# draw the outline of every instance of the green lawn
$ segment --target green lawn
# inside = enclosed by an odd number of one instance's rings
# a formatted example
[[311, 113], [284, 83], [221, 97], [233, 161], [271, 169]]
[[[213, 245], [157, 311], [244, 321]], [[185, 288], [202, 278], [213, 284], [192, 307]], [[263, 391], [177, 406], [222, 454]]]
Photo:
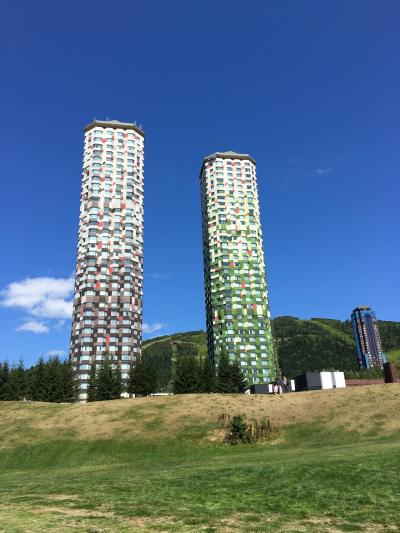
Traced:
[[338, 430], [316, 422], [301, 422], [284, 428], [279, 441], [234, 447], [207, 441], [204, 437], [213, 426], [209, 422], [188, 424], [174, 435], [159, 434], [159, 438], [97, 439], [54, 438], [30, 444], [18, 445], [3, 450], [0, 455], [0, 532], [59, 532], [210, 531], [330, 532], [353, 531], [400, 531], [400, 450], [398, 425], [391, 432], [381, 431], [385, 412], [381, 416], [375, 414], [373, 426], [365, 433]]

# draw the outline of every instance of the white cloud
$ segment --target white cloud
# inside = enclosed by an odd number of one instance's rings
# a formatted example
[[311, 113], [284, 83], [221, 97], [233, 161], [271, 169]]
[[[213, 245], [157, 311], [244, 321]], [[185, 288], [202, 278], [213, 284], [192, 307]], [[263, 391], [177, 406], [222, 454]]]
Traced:
[[143, 333], [152, 333], [160, 330], [165, 328], [166, 326], [166, 324], [157, 322], [158, 323], [151, 324], [143, 323], [142, 329], [143, 331]]
[[160, 272], [157, 272], [153, 273], [147, 274], [147, 277], [157, 280], [169, 280], [175, 274], [172, 272], [166, 272], [168, 273]]
[[47, 318], [71, 318], [72, 314], [72, 301], [67, 301], [60, 298], [56, 299], [45, 297], [43, 301], [32, 309], [31, 312], [35, 316]]
[[1, 302], [1, 306], [13, 308], [20, 308], [34, 316], [45, 318], [71, 318], [72, 312], [72, 301], [71, 297], [74, 285], [74, 278], [61, 278], [39, 277], [37, 278], [27, 278], [24, 280], [10, 283], [2, 293], [3, 298]]
[[325, 167], [327, 168], [321, 168], [315, 169], [315, 171], [318, 175], [323, 176], [329, 173], [332, 169], [329, 167]]
[[47, 355], [51, 357], [58, 356], [62, 357], [63, 356], [64, 356], [66, 352], [63, 350], [51, 350], [47, 352]]
[[19, 326], [16, 330], [17, 331], [23, 331], [37, 333], [46, 333], [49, 331], [49, 327], [45, 324], [42, 322], [37, 321], [33, 320], [28, 320]]

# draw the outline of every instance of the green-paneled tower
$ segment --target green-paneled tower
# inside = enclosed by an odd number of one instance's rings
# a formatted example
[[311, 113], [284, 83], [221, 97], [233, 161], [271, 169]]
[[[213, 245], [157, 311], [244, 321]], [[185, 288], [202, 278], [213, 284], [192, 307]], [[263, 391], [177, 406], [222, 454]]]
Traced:
[[266, 280], [258, 197], [255, 161], [250, 155], [231, 152], [217, 152], [204, 159], [200, 175], [201, 188], [206, 314], [209, 356], [213, 363], [217, 363], [220, 351], [223, 346], [231, 359], [238, 359], [250, 384], [271, 381], [279, 371], [273, 343]]

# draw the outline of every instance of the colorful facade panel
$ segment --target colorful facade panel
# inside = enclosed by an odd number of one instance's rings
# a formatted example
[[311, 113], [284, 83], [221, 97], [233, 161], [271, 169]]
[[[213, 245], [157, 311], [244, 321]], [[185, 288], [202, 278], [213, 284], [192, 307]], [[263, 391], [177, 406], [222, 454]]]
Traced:
[[255, 162], [249, 155], [230, 152], [214, 154], [204, 159], [200, 176], [202, 207], [203, 246], [207, 331], [209, 356], [213, 363], [217, 363], [221, 348], [225, 348], [230, 358], [239, 361], [250, 384], [268, 381], [275, 378], [278, 371], [278, 366], [273, 343], [266, 281]]

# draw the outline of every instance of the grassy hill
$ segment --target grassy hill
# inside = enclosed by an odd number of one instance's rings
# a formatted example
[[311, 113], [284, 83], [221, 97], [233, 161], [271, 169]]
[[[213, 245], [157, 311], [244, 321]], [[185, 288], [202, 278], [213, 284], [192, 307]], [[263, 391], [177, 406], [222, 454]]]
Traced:
[[[288, 316], [275, 318], [273, 322], [274, 337], [282, 370], [285, 375], [292, 377], [306, 371], [312, 371], [326, 369], [357, 370], [357, 357], [352, 327], [349, 321], [342, 322], [338, 320], [322, 318], [314, 318], [310, 320], [304, 320], [293, 317]], [[178, 353], [197, 355], [202, 358], [207, 352], [205, 331], [179, 333], [172, 335], [155, 338], [145, 341], [143, 353], [147, 356], [157, 358], [158, 367], [163, 369], [163, 387], [167, 386], [171, 372], [171, 362]], [[389, 360], [400, 361], [400, 323], [380, 321], [379, 325], [384, 349]]]
[[[229, 532], [244, 531], [337, 533], [344, 531], [378, 532], [400, 531], [399, 483], [400, 461], [400, 418], [398, 412], [400, 401], [400, 385], [395, 384], [274, 396], [224, 395], [191, 395], [133, 399], [87, 404], [60, 404], [0, 402], [0, 532], [90, 532], [94, 533], [150, 531], [157, 532]], [[221, 431], [216, 427], [219, 413], [244, 413], [249, 417], [269, 416], [280, 431], [278, 439], [250, 445], [230, 446], [221, 442]]]

